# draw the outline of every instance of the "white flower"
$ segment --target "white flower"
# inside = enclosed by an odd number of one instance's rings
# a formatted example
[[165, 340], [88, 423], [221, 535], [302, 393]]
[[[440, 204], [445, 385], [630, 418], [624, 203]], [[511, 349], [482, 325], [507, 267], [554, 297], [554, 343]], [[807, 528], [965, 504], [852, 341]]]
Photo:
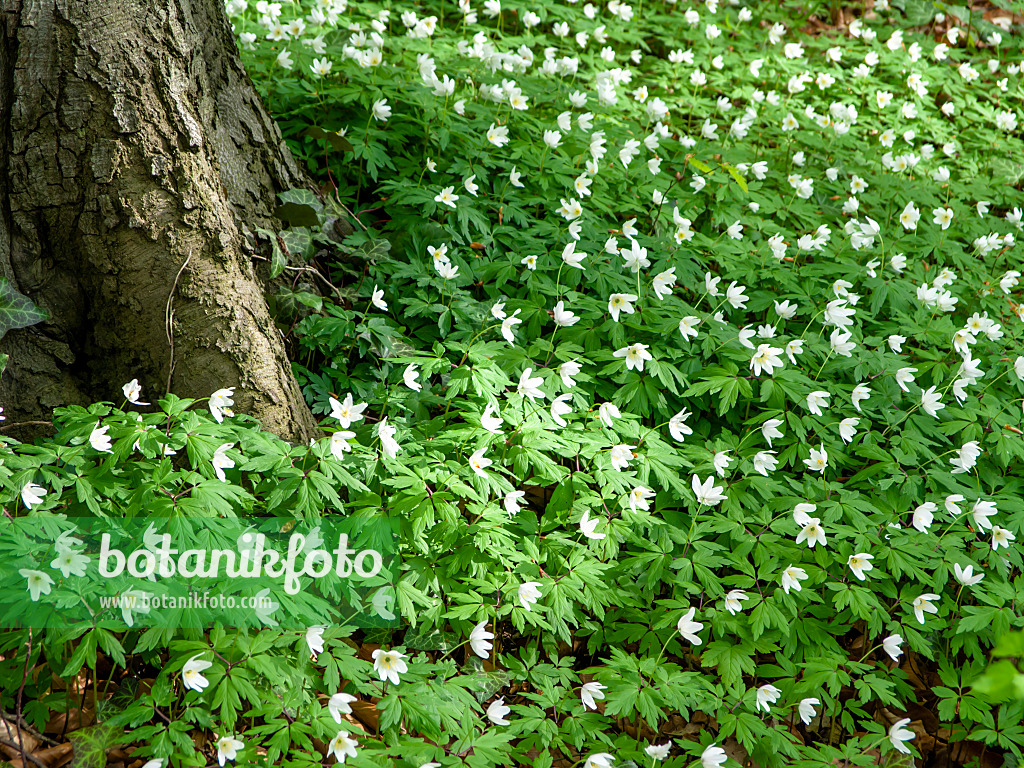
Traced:
[[477, 655], [484, 659], [488, 659], [493, 645], [490, 641], [494, 638], [493, 634], [486, 629], [488, 620], [486, 619], [477, 624], [471, 632], [469, 639], [472, 651]]
[[801, 721], [806, 725], [810, 725], [816, 714], [814, 707], [820, 705], [820, 700], [817, 698], [804, 698], [799, 702], [798, 711]]
[[598, 518], [591, 519], [589, 516], [589, 510], [585, 510], [579, 524], [581, 532], [586, 538], [590, 539], [599, 540], [605, 538], [607, 534], [600, 534], [596, 533], [596, 528], [599, 522]]
[[857, 311], [849, 306], [849, 301], [846, 299], [837, 299], [828, 303], [823, 314], [824, 324], [829, 325], [834, 325], [842, 328], [846, 328], [853, 324], [853, 318]]
[[375, 101], [372, 107], [372, 115], [375, 120], [382, 121], [386, 121], [391, 116], [392, 108], [387, 103], [387, 99], [381, 99], [376, 101]]
[[783, 349], [774, 347], [769, 344], [762, 344], [757, 347], [756, 353], [751, 357], [749, 365], [755, 376], [760, 376], [763, 371], [767, 376], [772, 376], [775, 368], [780, 368], [784, 365], [780, 356], [783, 352]]
[[541, 596], [541, 591], [537, 588], [542, 585], [538, 582], [525, 582], [518, 588], [517, 595], [524, 610], [530, 611], [532, 605], [536, 603]]
[[107, 433], [109, 429], [109, 425], [102, 425], [98, 422], [90, 434], [89, 442], [93, 449], [102, 452], [112, 452], [112, 448], [111, 441]]
[[660, 745], [651, 744], [645, 748], [645, 752], [648, 756], [657, 761], [664, 761], [669, 754], [673, 743], [670, 741]]
[[505, 718], [512, 710], [504, 704], [504, 696], [497, 699], [489, 705], [486, 711], [487, 718], [495, 725], [500, 726], [507, 726], [511, 722]]
[[613, 357], [620, 358], [625, 358], [626, 370], [636, 370], [642, 373], [645, 360], [653, 360], [653, 356], [647, 351], [649, 345], [637, 343], [618, 350], [613, 353]]
[[954, 571], [956, 580], [964, 586], [972, 586], [978, 583], [984, 579], [984, 573], [980, 573], [976, 575], [973, 574], [973, 566], [969, 565], [965, 568], [961, 568], [960, 564], [954, 564]]
[[[796, 545], [806, 541], [809, 548], [813, 548], [817, 544], [821, 544], [824, 548], [827, 544], [826, 538], [823, 530], [821, 527], [819, 518], [810, 518], [805, 513], [801, 521], [797, 524], [801, 526], [801, 530], [796, 539]], [[803, 505], [798, 505], [797, 510]]]
[[866, 572], [874, 569], [869, 561], [873, 559], [873, 556], [867, 553], [859, 553], [850, 556], [848, 559], [848, 566], [855, 576], [863, 582], [866, 578]]
[[713, 743], [704, 749], [700, 757], [702, 768], [721, 768], [729, 759], [725, 750]]
[[810, 458], [804, 460], [805, 465], [812, 471], [816, 471], [823, 474], [828, 465], [828, 456], [822, 444], [816, 449], [810, 448]]
[[950, 494], [945, 498], [944, 503], [945, 508], [948, 514], [954, 517], [958, 517], [962, 512], [958, 505], [959, 503], [964, 501], [965, 497], [960, 494]]
[[648, 512], [651, 503], [647, 500], [656, 497], [655, 492], [642, 486], [638, 486], [633, 488], [627, 497], [627, 501], [632, 511], [636, 511], [638, 508]]
[[677, 623], [677, 630], [681, 636], [693, 645], [700, 645], [702, 641], [696, 633], [701, 631], [704, 627], [703, 623], [694, 621], [695, 608], [689, 607], [687, 611], [683, 613]]
[[699, 504], [703, 506], [714, 506], [729, 497], [722, 494], [723, 487], [714, 485], [714, 477], [710, 476], [705, 482], [701, 483], [695, 474], [691, 481], [693, 491]]
[[363, 419], [363, 413], [367, 407], [367, 403], [355, 404], [352, 394], [348, 393], [342, 403], [332, 397], [329, 398], [329, 403], [332, 409], [331, 416], [337, 419], [341, 427], [347, 430], [353, 422], [358, 421]]
[[517, 389], [518, 394], [526, 398], [532, 399], [543, 399], [546, 395], [538, 388], [543, 382], [543, 377], [531, 377], [533, 370], [532, 368], [526, 368], [521, 375]]
[[496, 405], [492, 402], [488, 404], [480, 418], [481, 425], [484, 429], [493, 434], [497, 435], [501, 434], [502, 420], [500, 416], [491, 415], [496, 411]]
[[358, 742], [354, 739], [350, 738], [348, 732], [344, 731], [339, 731], [337, 735], [331, 741], [328, 746], [328, 753], [334, 755], [336, 760], [339, 764], [343, 764], [347, 757], [356, 757]]
[[903, 653], [901, 646], [904, 640], [898, 633], [884, 638], [882, 645], [883, 649], [890, 657], [894, 661], [898, 661], [899, 656]]
[[589, 756], [583, 763], [583, 768], [611, 768], [613, 764], [614, 760], [613, 756], [608, 753], [596, 753]]
[[510, 518], [516, 515], [521, 510], [520, 500], [526, 496], [525, 492], [520, 490], [508, 492], [505, 497], [503, 503], [504, 507]]
[[941, 229], [944, 230], [948, 229], [953, 218], [953, 211], [949, 208], [941, 207], [933, 210], [933, 223], [940, 225]]
[[400, 683], [399, 675], [408, 672], [408, 667], [404, 659], [406, 655], [396, 651], [386, 651], [379, 648], [373, 651], [372, 656], [374, 669], [378, 674], [382, 682], [388, 681], [396, 685]]
[[864, 384], [859, 384], [854, 389], [851, 397], [852, 403], [857, 411], [860, 412], [860, 402], [870, 398], [871, 392], [870, 388]]
[[628, 468], [628, 462], [634, 458], [632, 451], [635, 446], [622, 444], [613, 446], [610, 450], [611, 467], [617, 471]]
[[837, 328], [832, 331], [830, 338], [830, 346], [832, 351], [841, 356], [848, 357], [852, 357], [852, 352], [856, 347], [856, 343], [852, 341], [852, 333], [848, 332], [844, 332]]
[[925, 502], [915, 509], [912, 523], [913, 527], [923, 533], [927, 532], [933, 521], [933, 512], [938, 508], [933, 502]]
[[770, 471], [775, 471], [778, 464], [774, 451], [763, 451], [756, 453], [753, 462], [754, 470], [766, 477]]
[[659, 299], [663, 299], [672, 293], [672, 289], [676, 282], [675, 267], [657, 274], [652, 283], [652, 287], [656, 295]]
[[26, 579], [26, 589], [30, 592], [30, 597], [33, 602], [38, 602], [41, 596], [50, 593], [54, 580], [50, 575], [42, 571], [30, 569], [19, 569], [19, 574]]
[[624, 312], [627, 314], [633, 314], [635, 310], [631, 303], [638, 300], [638, 296], [631, 294], [623, 294], [618, 293], [609, 295], [608, 310], [615, 322], [619, 321], [620, 312]]
[[817, 416], [822, 416], [821, 409], [830, 407], [828, 401], [831, 396], [827, 391], [814, 391], [807, 395], [806, 402], [806, 406], [811, 413]]
[[434, 197], [434, 201], [448, 206], [453, 209], [457, 207], [455, 203], [459, 200], [459, 196], [454, 193], [454, 186], [447, 186], [442, 189], [440, 193]]
[[571, 413], [573, 410], [569, 402], [572, 398], [572, 393], [565, 393], [553, 399], [550, 409], [550, 414], [553, 420], [559, 427], [563, 427], [567, 426], [567, 422], [562, 417]]
[[973, 521], [976, 527], [981, 531], [992, 528], [992, 523], [987, 519], [998, 512], [995, 502], [987, 501], [980, 498], [973, 504], [971, 512]]
[[743, 610], [742, 602], [750, 599], [749, 596], [745, 594], [742, 590], [732, 590], [725, 595], [724, 600], [724, 605], [726, 609], [730, 614], [734, 615]]
[[801, 581], [805, 580], [809, 577], [804, 569], [791, 565], [783, 571], [780, 579], [784, 592], [788, 594], [790, 590], [801, 591]]
[[124, 385], [122, 389], [124, 396], [130, 403], [141, 406], [151, 405], [149, 403], [140, 401], [141, 393], [141, 386], [138, 381], [138, 379], [133, 379], [133, 380]]
[[576, 241], [572, 240], [563, 248], [562, 259], [566, 265], [585, 271], [582, 261], [588, 257], [587, 253], [575, 251], [576, 245]]
[[910, 749], [903, 743], [915, 739], [915, 732], [904, 727], [910, 723], [910, 718], [903, 718], [894, 723], [889, 730], [889, 738], [891, 743], [896, 750], [904, 754], [911, 754]]
[[328, 710], [336, 723], [340, 724], [342, 721], [342, 714], [352, 714], [351, 703], [357, 700], [357, 697], [347, 693], [339, 692], [331, 696], [328, 703]]
[[226, 481], [226, 476], [223, 470], [235, 467], [235, 462], [226, 455], [226, 451], [234, 447], [234, 443], [225, 443], [217, 448], [211, 460], [215, 473], [219, 480]]
[[845, 444], [851, 442], [856, 433], [856, 428], [858, 425], [860, 420], [854, 417], [842, 420], [839, 424], [839, 429], [841, 438]]
[[379, 423], [377, 429], [377, 433], [381, 443], [381, 448], [384, 454], [390, 458], [396, 458], [397, 454], [401, 449], [399, 443], [393, 438], [397, 431], [394, 426], [387, 424], [387, 417], [383, 417]]
[[946, 406], [940, 400], [942, 395], [936, 391], [936, 387], [932, 386], [927, 390], [922, 390], [921, 405], [921, 409], [933, 417], [937, 418], [937, 411], [942, 409]]
[[469, 465], [477, 476], [487, 479], [486, 467], [492, 465], [493, 461], [483, 456], [487, 448], [481, 448], [474, 452], [469, 459]]
[[329, 75], [334, 64], [325, 57], [324, 59], [320, 59], [314, 58], [310, 68], [313, 74], [319, 76], [324, 76]]
[[908, 392], [909, 390], [907, 384], [914, 382], [915, 378], [913, 374], [917, 372], [918, 369], [911, 367], [905, 367], [897, 370], [895, 377], [897, 383], [904, 392]]
[[29, 509], [41, 503], [46, 493], [45, 489], [35, 483], [29, 482], [22, 488], [21, 495], [22, 500], [25, 506]]
[[495, 126], [492, 122], [486, 134], [487, 141], [500, 148], [509, 142], [508, 126]]
[[768, 443], [769, 447], [772, 447], [772, 439], [784, 437], [784, 433], [777, 428], [784, 424], [784, 420], [772, 418], [765, 421], [762, 425], [761, 429], [763, 437]]
[[518, 316], [522, 309], [516, 309], [511, 316], [505, 318], [502, 322], [501, 333], [509, 345], [514, 345], [513, 327], [518, 324], [522, 323]]
[[[55, 542], [57, 557], [50, 563], [50, 567], [61, 572], [66, 579], [73, 575], [81, 577], [86, 575], [86, 570], [90, 561], [89, 557], [84, 554], [75, 551], [62, 545], [61, 539], [65, 534]], [[80, 539], [71, 539], [76, 542], [82, 543]]]
[[914, 615], [922, 626], [925, 622], [925, 613], [930, 613], [937, 614], [938, 609], [932, 602], [939, 600], [940, 596], [935, 594], [927, 593], [921, 595], [914, 599], [913, 604]]
[[232, 736], [225, 736], [217, 740], [217, 752], [219, 764], [223, 767], [227, 760], [235, 760], [237, 756], [237, 751], [244, 748], [244, 743], [240, 740], [236, 739]]
[[383, 311], [387, 311], [388, 307], [386, 303], [383, 299], [384, 295], [384, 291], [375, 285], [371, 296], [371, 301], [372, 305]]
[[1015, 535], [1010, 531], [999, 526], [993, 526], [992, 533], [991, 545], [994, 552], [1001, 546], [1009, 549], [1009, 543], [1015, 540]]
[[907, 203], [899, 218], [900, 222], [906, 231], [916, 230], [918, 221], [920, 220], [920, 213], [912, 201]]
[[715, 453], [713, 459], [713, 465], [717, 474], [721, 477], [724, 477], [729, 466], [733, 459], [728, 455], [729, 451], [720, 451]]
[[596, 700], [602, 700], [606, 697], [603, 692], [607, 687], [598, 682], [591, 682], [583, 685], [581, 689], [581, 700], [586, 710], [597, 710]]
[[774, 301], [774, 310], [781, 320], [786, 320], [792, 319], [796, 314], [798, 307], [787, 300], [782, 302]]
[[735, 309], [740, 309], [745, 307], [748, 298], [744, 293], [746, 288], [734, 281], [730, 285], [726, 292], [727, 302]]
[[343, 460], [344, 453], [351, 451], [352, 447], [348, 441], [356, 437], [354, 432], [347, 430], [338, 430], [331, 435], [329, 446], [332, 454], [335, 459], [339, 461]]
[[558, 374], [561, 379], [564, 386], [570, 388], [575, 386], [574, 376], [578, 375], [581, 371], [581, 367], [579, 363], [574, 360], [568, 361], [559, 366]]
[[134, 613], [146, 614], [150, 614], [150, 601], [152, 597], [149, 593], [138, 590], [128, 590], [121, 593], [119, 605], [123, 620], [129, 628], [134, 627]]
[[557, 326], [562, 327], [570, 327], [578, 322], [580, 318], [575, 315], [571, 310], [567, 310], [564, 306], [564, 301], [561, 300], [554, 305], [552, 312], [553, 318]]
[[200, 659], [200, 654], [189, 659], [182, 668], [182, 681], [185, 688], [201, 692], [209, 685], [209, 681], [201, 673], [212, 666], [212, 662]]
[[319, 654], [324, 651], [323, 638], [324, 627], [313, 627], [306, 630], [305, 639], [308, 647], [311, 654]]
[[695, 339], [698, 335], [696, 328], [701, 322], [701, 319], [695, 316], [688, 316], [683, 318], [679, 322], [679, 330], [684, 339], [691, 337]]
[[761, 709], [763, 708], [765, 712], [770, 712], [770, 705], [776, 702], [781, 694], [781, 690], [773, 685], [767, 684], [758, 688], [756, 694], [756, 708]]
[[685, 408], [671, 418], [668, 425], [671, 436], [679, 442], [683, 442], [686, 436], [692, 434], [692, 429], [685, 423], [685, 419], [689, 417], [690, 414]]

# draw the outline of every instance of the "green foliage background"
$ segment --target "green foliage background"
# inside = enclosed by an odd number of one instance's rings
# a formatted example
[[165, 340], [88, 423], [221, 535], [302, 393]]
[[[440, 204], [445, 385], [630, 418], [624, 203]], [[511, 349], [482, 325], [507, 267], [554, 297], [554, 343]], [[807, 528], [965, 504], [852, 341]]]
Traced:
[[[876, 764], [898, 748], [889, 727], [906, 716], [925, 758], [965, 741], [1020, 759], [1024, 705], [999, 689], [971, 690], [1000, 638], [1022, 625], [1021, 496], [1023, 361], [1019, 246], [1022, 194], [1020, 31], [962, 7], [916, 2], [871, 12], [840, 29], [823, 24], [839, 6], [537, 3], [498, 11], [441, 3], [282, 3], [278, 9], [228, 2], [246, 62], [290, 144], [328, 191], [283, 194], [281, 243], [270, 232], [269, 273], [284, 280], [272, 299], [307, 398], [332, 432], [331, 397], [369, 403], [340, 461], [328, 445], [288, 446], [239, 416], [220, 424], [171, 396], [142, 425], [109, 404], [57, 412], [58, 438], [42, 446], [5, 446], [5, 504], [16, 515], [25, 482], [46, 486], [46, 500], [28, 514], [55, 515], [84, 506], [98, 514], [273, 512], [284, 520], [361, 513], [400, 519], [405, 570], [394, 586], [402, 630], [378, 633], [329, 626], [315, 655], [301, 631], [216, 629], [203, 636], [131, 630], [115, 615], [39, 637], [4, 635], [3, 708], [11, 711], [27, 668], [22, 710], [35, 726], [79, 704], [49, 681], [85, 679], [124, 740], [176, 765], [208, 765], [217, 749], [196, 747], [191, 731], [241, 739], [236, 763], [320, 764], [340, 726], [359, 741], [350, 765], [624, 765], [656, 762], [646, 746], [670, 743], [666, 765], [687, 765], [716, 743], [761, 765]], [[369, 654], [381, 646], [407, 655], [400, 684], [384, 683]], [[196, 654], [213, 663], [205, 690], [185, 690], [180, 670]], [[366, 704], [339, 725], [326, 708], [327, 697], [343, 690]], [[218, 445], [233, 442], [241, 455], [222, 484], [209, 463]], [[827, 543], [801, 541], [800, 504], [810, 504]], [[87, 441], [98, 421], [111, 426], [112, 453], [96, 452]], [[484, 659], [465, 643], [480, 622], [495, 636]], [[711, 478], [725, 499], [701, 504], [693, 484]], [[696, 644], [676, 630], [682, 615], [701, 624]], [[799, 588], [783, 589], [782, 573], [793, 566], [807, 575]], [[505, 726], [486, 714], [498, 699], [511, 709]], [[397, 455], [389, 455], [380, 424], [396, 427]], [[848, 563], [864, 553], [874, 558], [861, 580]], [[602, 685], [594, 710], [580, 692], [588, 682]], [[755, 371], [759, 344], [779, 365]], [[634, 297], [616, 319], [610, 305], [616, 294]], [[903, 646], [895, 660], [880, 645], [896, 634]], [[815, 414], [807, 396], [827, 392], [828, 406]], [[823, 471], [813, 471], [811, 448], [828, 455]], [[532, 582], [541, 594], [532, 605], [519, 590]], [[452, 208], [437, 199], [447, 186], [459, 197]], [[568, 309], [579, 321], [558, 326], [554, 315]], [[496, 127], [508, 127], [508, 143], [487, 139]], [[965, 586], [954, 567], [985, 577]], [[573, 242], [583, 270], [562, 259]], [[801, 720], [797, 708], [814, 698], [814, 716]], [[157, 456], [164, 442], [180, 452], [177, 460]], [[15, 568], [2, 587], [25, 589]], [[355, 233], [342, 238], [335, 220], [348, 219]], [[646, 359], [627, 366], [628, 347]]]

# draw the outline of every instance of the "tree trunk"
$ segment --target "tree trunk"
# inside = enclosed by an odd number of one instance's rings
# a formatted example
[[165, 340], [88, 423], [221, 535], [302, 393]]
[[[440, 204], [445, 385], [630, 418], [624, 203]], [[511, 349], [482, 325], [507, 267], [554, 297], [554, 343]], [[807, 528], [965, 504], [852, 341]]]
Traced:
[[120, 385], [137, 377], [149, 396], [169, 391], [183, 397], [206, 397], [219, 388], [237, 386], [235, 411], [257, 417], [265, 427], [289, 439], [305, 441], [318, 431], [289, 367], [281, 336], [271, 320], [253, 264], [255, 227], [273, 227], [274, 193], [305, 182], [241, 64], [222, 0], [0, 0], [0, 272], [50, 315], [47, 322], [7, 333], [0, 344], [11, 360], [0, 382], [0, 402], [11, 420], [48, 419], [53, 406], [122, 399]]

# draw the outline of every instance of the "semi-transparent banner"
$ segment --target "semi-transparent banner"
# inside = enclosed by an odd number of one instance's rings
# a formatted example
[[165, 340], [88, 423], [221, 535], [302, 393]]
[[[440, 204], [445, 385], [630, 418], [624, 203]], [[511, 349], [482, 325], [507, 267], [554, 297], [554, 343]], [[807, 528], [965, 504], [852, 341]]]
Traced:
[[119, 520], [96, 517], [28, 516], [0, 519], [0, 626], [7, 628], [73, 627], [82, 623], [109, 628], [248, 628], [277, 627], [293, 629], [346, 625], [368, 628], [396, 626], [396, 585], [400, 576], [396, 527], [389, 518], [327, 516], [314, 525], [272, 518], [139, 517]]

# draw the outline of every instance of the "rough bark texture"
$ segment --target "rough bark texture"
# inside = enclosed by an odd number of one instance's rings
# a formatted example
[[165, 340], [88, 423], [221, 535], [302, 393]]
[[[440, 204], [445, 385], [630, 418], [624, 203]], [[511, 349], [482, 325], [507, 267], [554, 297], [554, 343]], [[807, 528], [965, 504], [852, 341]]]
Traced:
[[[220, 387], [237, 386], [235, 411], [256, 416], [266, 428], [297, 441], [316, 434], [316, 426], [297, 386], [253, 268], [251, 230], [271, 223], [275, 192], [302, 184], [302, 176], [242, 67], [221, 0], [0, 0], [0, 272], [51, 315], [45, 323], [6, 334], [0, 346], [12, 359], [0, 382], [0, 403], [13, 420], [49, 418], [53, 406], [121, 399], [120, 384], [138, 377], [151, 398], [168, 389], [182, 397], [205, 397]], [[172, 328], [165, 320], [170, 305]]]

